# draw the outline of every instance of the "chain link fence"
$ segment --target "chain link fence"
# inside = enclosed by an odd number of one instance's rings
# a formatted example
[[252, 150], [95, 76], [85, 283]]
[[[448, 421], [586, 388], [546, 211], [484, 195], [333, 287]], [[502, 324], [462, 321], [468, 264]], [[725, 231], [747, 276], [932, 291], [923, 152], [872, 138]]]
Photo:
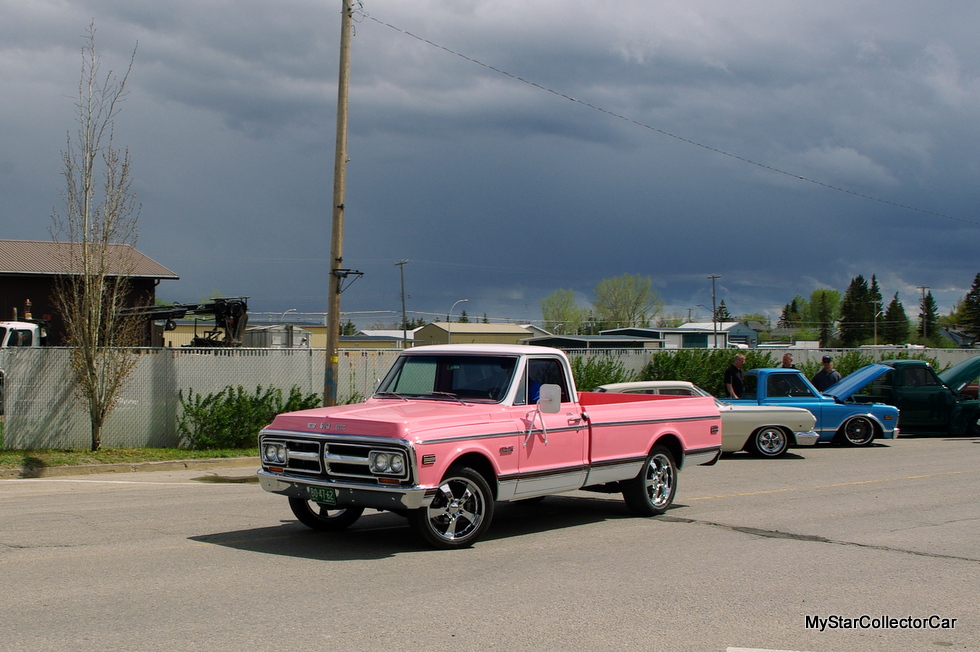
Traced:
[[[138, 349], [135, 369], [121, 391], [118, 403], [103, 428], [102, 443], [103, 447], [175, 447], [182, 444], [177, 429], [181, 392], [186, 399], [190, 391], [205, 395], [219, 392], [227, 387], [241, 387], [249, 394], [259, 388], [280, 388], [285, 394], [295, 385], [303, 394], [322, 393], [324, 387], [325, 351], [321, 349], [176, 349]], [[3, 447], [7, 449], [40, 449], [44, 448], [83, 449], [91, 445], [91, 430], [85, 402], [74, 389], [69, 366], [69, 350], [64, 347], [4, 349], [1, 361], [5, 375], [3, 394], [4, 420]], [[390, 367], [399, 351], [343, 351], [339, 354], [337, 393], [339, 402], [357, 402], [370, 395], [376, 382]]]
[[[176, 447], [182, 445], [177, 428], [181, 392], [186, 398], [190, 390], [206, 396], [239, 385], [249, 394], [259, 388], [280, 388], [285, 394], [294, 386], [305, 394], [322, 393], [324, 384], [325, 349], [194, 349], [134, 349], [138, 362], [102, 432], [103, 447]], [[4, 422], [2, 447], [8, 449], [85, 449], [91, 445], [90, 423], [85, 403], [75, 392], [70, 374], [68, 349], [55, 347], [0, 349], [0, 365], [5, 375], [3, 389]], [[397, 350], [348, 350], [339, 352], [337, 395], [339, 402], [358, 402], [371, 395], [378, 379], [383, 377], [398, 354]], [[627, 372], [638, 374], [658, 350], [628, 349], [568, 350], [569, 356], [614, 357]], [[932, 349], [915, 351], [933, 356], [942, 364], [954, 364], [978, 353], [975, 349]], [[790, 349], [799, 364], [829, 352], [836, 355], [844, 351]], [[777, 361], [783, 352], [774, 350], [773, 355]]]

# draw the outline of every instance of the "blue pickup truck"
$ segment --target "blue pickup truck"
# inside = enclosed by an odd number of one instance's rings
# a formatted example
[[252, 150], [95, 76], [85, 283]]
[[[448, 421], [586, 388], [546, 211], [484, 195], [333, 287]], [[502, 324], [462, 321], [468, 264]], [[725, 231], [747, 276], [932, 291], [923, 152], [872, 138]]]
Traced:
[[745, 391], [739, 399], [731, 399], [727, 401], [734, 405], [775, 405], [808, 409], [816, 418], [815, 431], [820, 435], [819, 442], [837, 442], [852, 446], [868, 446], [877, 438], [891, 439], [898, 436], [898, 408], [881, 403], [856, 402], [852, 397], [857, 388], [846, 387], [844, 391], [836, 391], [841, 383], [830, 388], [823, 393], [817, 391], [799, 370], [785, 368], [756, 368], [745, 372]]

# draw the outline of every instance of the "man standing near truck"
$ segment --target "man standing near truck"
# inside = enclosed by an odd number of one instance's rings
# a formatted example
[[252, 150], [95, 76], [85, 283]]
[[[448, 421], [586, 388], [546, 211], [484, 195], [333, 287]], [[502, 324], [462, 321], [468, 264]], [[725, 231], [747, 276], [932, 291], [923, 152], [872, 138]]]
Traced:
[[746, 357], [742, 354], [737, 354], [734, 359], [732, 364], [726, 369], [724, 376], [724, 381], [729, 398], [740, 398], [744, 391], [744, 372], [743, 367]]
[[840, 381], [841, 379], [841, 374], [833, 368], [833, 358], [826, 354], [822, 359], [823, 368], [813, 376], [812, 383], [817, 390], [821, 392]]

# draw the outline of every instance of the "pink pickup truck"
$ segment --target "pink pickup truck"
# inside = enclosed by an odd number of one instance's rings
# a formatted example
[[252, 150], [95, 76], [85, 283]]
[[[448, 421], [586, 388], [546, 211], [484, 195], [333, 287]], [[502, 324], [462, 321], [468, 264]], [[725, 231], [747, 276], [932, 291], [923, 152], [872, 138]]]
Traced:
[[578, 489], [622, 494], [630, 510], [645, 517], [665, 513], [677, 490], [677, 471], [693, 464], [714, 464], [721, 452], [721, 422], [714, 398], [577, 392], [567, 357], [556, 349], [516, 345], [437, 345], [404, 350], [370, 399], [358, 404], [281, 414], [259, 434], [261, 467], [258, 474], [263, 490], [288, 497], [293, 514], [308, 527], [325, 531], [342, 529], [354, 523], [366, 508], [401, 513], [428, 544], [445, 549], [470, 546], [485, 533], [493, 518], [495, 501], [524, 500]]

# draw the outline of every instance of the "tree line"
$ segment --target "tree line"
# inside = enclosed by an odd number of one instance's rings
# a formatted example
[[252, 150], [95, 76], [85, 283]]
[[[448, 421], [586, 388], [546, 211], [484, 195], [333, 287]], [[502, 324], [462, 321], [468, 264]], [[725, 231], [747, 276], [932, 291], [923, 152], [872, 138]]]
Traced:
[[[919, 314], [913, 318], [909, 316], [897, 292], [885, 303], [876, 276], [872, 275], [870, 282], [862, 275], [853, 278], [843, 295], [837, 290], [824, 288], [813, 291], [808, 299], [798, 294], [785, 306], [775, 327], [793, 330], [793, 340], [819, 340], [823, 347], [854, 347], [867, 344], [900, 344], [913, 343], [937, 347], [950, 346], [952, 342], [941, 334], [943, 328], [955, 329], [975, 338], [980, 338], [980, 273], [978, 273], [969, 292], [953, 309], [949, 315], [939, 315], [935, 299], [925, 287], [919, 302]], [[593, 291], [593, 301], [590, 307], [579, 306], [573, 289], [558, 289], [540, 301], [545, 328], [556, 334], [596, 334], [604, 330], [626, 327], [675, 327], [689, 320], [678, 314], [663, 314], [664, 303], [653, 289], [650, 276], [625, 274], [600, 281]], [[732, 316], [723, 299], [710, 313], [717, 322], [754, 321], [768, 324], [769, 317], [754, 313]], [[761, 333], [760, 340], [773, 336]]]
[[919, 312], [914, 318], [909, 316], [897, 292], [885, 304], [876, 277], [872, 275], [870, 284], [862, 274], [853, 278], [843, 296], [837, 290], [825, 289], [815, 290], [808, 299], [798, 295], [785, 305], [776, 327], [796, 329], [796, 339], [818, 339], [824, 347], [852, 347], [869, 344], [899, 344], [912, 343], [936, 347], [949, 346], [952, 342], [941, 334], [944, 328], [954, 329], [974, 338], [980, 337], [980, 272], [975, 277], [970, 291], [953, 308], [949, 315], [940, 315], [933, 294], [924, 287], [918, 304]]

